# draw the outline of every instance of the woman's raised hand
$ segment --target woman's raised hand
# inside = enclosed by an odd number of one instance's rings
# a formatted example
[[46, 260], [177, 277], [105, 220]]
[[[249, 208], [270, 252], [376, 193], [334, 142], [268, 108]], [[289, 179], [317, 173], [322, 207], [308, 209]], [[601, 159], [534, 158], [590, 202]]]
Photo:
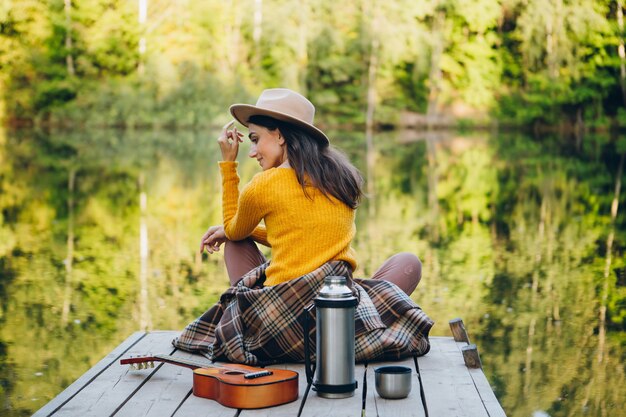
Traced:
[[220, 246], [227, 240], [224, 229], [223, 225], [217, 225], [215, 226], [211, 226], [203, 236], [201, 240], [200, 251], [201, 254], [205, 248], [209, 254], [220, 250]]
[[218, 139], [218, 141], [222, 155], [222, 161], [235, 161], [237, 157], [239, 145], [240, 142], [243, 142], [243, 134], [236, 129], [234, 120], [232, 120], [223, 127], [221, 134]]

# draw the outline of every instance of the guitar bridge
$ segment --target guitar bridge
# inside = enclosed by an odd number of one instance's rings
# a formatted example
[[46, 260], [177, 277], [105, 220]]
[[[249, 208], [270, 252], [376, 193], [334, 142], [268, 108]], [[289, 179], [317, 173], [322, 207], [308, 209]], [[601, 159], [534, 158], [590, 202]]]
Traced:
[[244, 377], [246, 379], [253, 379], [265, 376], [268, 376], [273, 374], [272, 372], [268, 370], [263, 370], [265, 371], [261, 371], [245, 374]]

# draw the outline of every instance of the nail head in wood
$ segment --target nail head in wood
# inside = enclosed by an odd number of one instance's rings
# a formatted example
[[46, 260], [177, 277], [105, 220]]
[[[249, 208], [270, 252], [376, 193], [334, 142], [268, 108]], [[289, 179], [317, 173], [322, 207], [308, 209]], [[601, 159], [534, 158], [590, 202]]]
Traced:
[[482, 368], [482, 364], [478, 352], [476, 344], [470, 344], [461, 348], [465, 364], [469, 368]]
[[457, 342], [461, 342], [470, 343], [468, 335], [463, 322], [459, 317], [454, 319], [450, 320], [449, 324], [453, 335], [454, 340]]

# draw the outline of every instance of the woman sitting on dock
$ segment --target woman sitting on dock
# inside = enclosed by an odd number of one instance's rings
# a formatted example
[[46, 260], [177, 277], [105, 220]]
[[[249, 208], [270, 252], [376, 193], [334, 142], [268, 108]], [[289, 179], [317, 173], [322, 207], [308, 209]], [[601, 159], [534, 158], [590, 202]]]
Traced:
[[[362, 195], [362, 176], [345, 156], [330, 145], [327, 136], [313, 124], [315, 109], [312, 103], [300, 94], [287, 89], [270, 89], [263, 92], [255, 105], [237, 104], [230, 107], [231, 116], [249, 129], [250, 148], [249, 157], [257, 159], [263, 171], [255, 175], [240, 193], [236, 159], [243, 136], [231, 122], [224, 127], [218, 141], [222, 155], [219, 165], [222, 178], [223, 224], [210, 227], [201, 240], [200, 251], [217, 252], [224, 243], [224, 257], [231, 284], [218, 303], [189, 325], [173, 343], [181, 349], [203, 352], [212, 359], [223, 357], [230, 361], [254, 364], [281, 361], [299, 361], [303, 359], [303, 330], [301, 325], [304, 309], [318, 293], [325, 276], [346, 276], [359, 300], [356, 315], [356, 360], [394, 358], [426, 353], [429, 347], [427, 335], [433, 323], [409, 297], [421, 279], [421, 263], [414, 254], [401, 253], [391, 257], [378, 269], [370, 280], [351, 279], [357, 264], [351, 242], [355, 234], [355, 212]], [[255, 243], [272, 247], [271, 261], [266, 260]]]
[[[351, 242], [355, 234], [355, 211], [362, 196], [362, 176], [345, 156], [330, 145], [327, 136], [313, 125], [314, 107], [304, 96], [287, 89], [271, 89], [263, 92], [256, 105], [233, 105], [230, 109], [232, 116], [248, 128], [251, 146], [248, 156], [258, 160], [263, 172], [255, 176], [243, 189], [239, 196], [236, 159], [242, 135], [231, 123], [224, 128], [218, 140], [222, 156], [220, 166], [223, 182], [223, 225], [210, 227], [202, 238], [200, 250], [206, 249], [210, 253], [218, 251], [221, 244], [225, 244], [224, 257], [231, 285], [235, 285], [243, 275], [267, 261], [254, 242], [272, 247], [272, 260], [266, 271], [265, 285], [273, 285], [299, 277], [312, 271], [329, 261], [345, 261], [352, 273], [357, 264]], [[417, 256], [409, 253], [399, 253], [387, 260], [374, 274], [372, 278], [393, 282], [410, 296], [421, 279], [421, 264]], [[267, 228], [258, 225], [263, 219]]]

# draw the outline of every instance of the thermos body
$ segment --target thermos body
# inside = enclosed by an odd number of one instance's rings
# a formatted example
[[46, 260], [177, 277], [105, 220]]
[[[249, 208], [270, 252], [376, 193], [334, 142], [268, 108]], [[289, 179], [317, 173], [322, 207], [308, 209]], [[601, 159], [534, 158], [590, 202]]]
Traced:
[[342, 277], [326, 277], [323, 288], [314, 302], [316, 310], [316, 378], [314, 385], [319, 396], [327, 398], [344, 398], [353, 396], [357, 385], [354, 375], [355, 359], [355, 312], [357, 300], [346, 285], [346, 279]]
[[354, 395], [354, 390], [343, 393], [335, 393], [319, 391], [322, 386], [347, 386], [355, 382], [354, 371], [355, 356], [354, 335], [354, 319], [355, 307], [341, 308], [323, 308], [317, 307], [317, 341], [316, 352], [319, 363], [316, 384], [319, 396], [330, 398], [344, 398]]

